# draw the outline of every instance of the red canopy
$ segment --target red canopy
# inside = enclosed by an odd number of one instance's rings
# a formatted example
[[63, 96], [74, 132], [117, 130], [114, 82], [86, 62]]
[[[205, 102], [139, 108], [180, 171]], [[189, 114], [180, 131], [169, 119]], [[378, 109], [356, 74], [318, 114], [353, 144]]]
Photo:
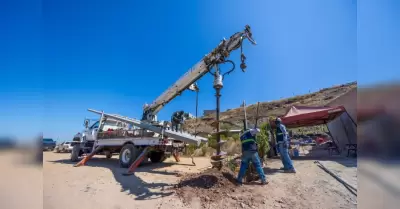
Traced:
[[[331, 107], [318, 107], [296, 106], [292, 106], [283, 117], [281, 117], [283, 124], [288, 128], [293, 128], [307, 126], [312, 126], [325, 124], [329, 122], [339, 116], [346, 111], [343, 106]], [[274, 127], [275, 125], [272, 120], [270, 124]]]

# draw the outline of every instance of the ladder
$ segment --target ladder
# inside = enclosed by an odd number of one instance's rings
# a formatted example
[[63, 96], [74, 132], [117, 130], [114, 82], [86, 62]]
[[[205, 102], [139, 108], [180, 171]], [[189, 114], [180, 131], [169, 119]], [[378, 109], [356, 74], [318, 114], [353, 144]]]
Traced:
[[199, 146], [201, 142], [206, 142], [209, 140], [206, 138], [202, 137], [183, 132], [178, 132], [170, 130], [166, 130], [160, 127], [158, 127], [150, 123], [127, 117], [116, 114], [112, 114], [104, 113], [104, 112], [91, 109], [88, 109], [89, 112], [92, 112], [103, 116], [104, 117], [110, 118], [125, 122], [131, 124], [140, 128], [145, 129], [152, 131], [156, 133], [165, 135], [174, 139], [182, 141], [188, 144], [194, 144], [198, 146]]

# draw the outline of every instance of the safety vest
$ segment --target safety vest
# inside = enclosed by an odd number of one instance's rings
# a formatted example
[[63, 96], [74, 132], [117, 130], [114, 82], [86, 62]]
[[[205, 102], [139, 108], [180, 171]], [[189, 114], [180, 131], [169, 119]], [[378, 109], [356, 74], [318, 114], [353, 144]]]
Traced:
[[279, 124], [276, 129], [276, 138], [277, 142], [282, 142], [286, 140], [286, 133], [282, 132], [286, 129], [285, 128], [283, 124]]
[[250, 132], [251, 131], [245, 131], [240, 137], [241, 142], [242, 146], [242, 152], [245, 151], [253, 151], [257, 152], [258, 151], [257, 146], [255, 135], [254, 137]]

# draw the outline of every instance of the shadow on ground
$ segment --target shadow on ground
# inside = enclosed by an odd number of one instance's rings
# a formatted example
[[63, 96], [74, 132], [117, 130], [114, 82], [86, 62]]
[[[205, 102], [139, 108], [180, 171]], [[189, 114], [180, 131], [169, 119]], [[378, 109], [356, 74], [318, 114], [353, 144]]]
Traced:
[[[124, 192], [129, 195], [134, 195], [136, 200], [144, 200], [155, 199], [171, 195], [175, 192], [167, 192], [167, 189], [174, 185], [171, 183], [154, 182], [150, 183], [144, 181], [135, 174], [141, 173], [161, 175], [175, 176], [179, 176], [177, 172], [164, 170], [166, 171], [158, 170], [160, 169], [169, 167], [173, 165], [184, 166], [193, 166], [188, 164], [164, 162], [165, 163], [145, 163], [139, 166], [136, 170], [134, 174], [129, 176], [124, 176], [123, 173], [127, 172], [127, 168], [120, 168], [118, 159], [93, 158], [88, 161], [85, 166], [88, 167], [101, 167], [110, 169], [112, 172], [116, 180], [121, 186], [121, 192]], [[67, 159], [61, 159], [63, 160], [49, 161], [47, 162], [55, 163], [68, 164], [72, 166], [76, 164]], [[81, 169], [78, 167], [74, 169]]]
[[277, 173], [283, 173], [283, 170], [274, 168], [265, 167], [263, 168], [265, 175], [269, 176], [267, 175], [273, 175]]
[[222, 174], [225, 178], [231, 182], [231, 183], [236, 184], [236, 177], [232, 175], [232, 174], [227, 172], [223, 172]]

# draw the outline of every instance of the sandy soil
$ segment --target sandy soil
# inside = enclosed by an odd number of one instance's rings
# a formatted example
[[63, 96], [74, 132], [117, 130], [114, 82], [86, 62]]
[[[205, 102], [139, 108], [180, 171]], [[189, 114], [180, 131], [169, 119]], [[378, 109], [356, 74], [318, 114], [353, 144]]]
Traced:
[[43, 208], [43, 201], [42, 168], [33, 162], [31, 153], [23, 152], [16, 150], [0, 151], [0, 168], [1, 172], [0, 177], [0, 208], [15, 209], [21, 209], [25, 208], [34, 209], [38, 209]]
[[[125, 176], [121, 174], [127, 170], [119, 167], [117, 156], [107, 160], [100, 155], [88, 162], [87, 166], [74, 168], [68, 159], [68, 154], [44, 152], [43, 177], [43, 207], [47, 209], [92, 208], [122, 209], [129, 208], [221, 208], [304, 208], [310, 209], [315, 208], [357, 208], [357, 198], [338, 182], [315, 165], [311, 159], [295, 160], [295, 164], [298, 174], [285, 174], [280, 171], [281, 163], [276, 159], [269, 160], [265, 170], [270, 182], [266, 187], [256, 184], [246, 185], [221, 196], [216, 200], [206, 201], [207, 205], [198, 197], [191, 198], [189, 203], [182, 201], [182, 197], [177, 193], [174, 187], [182, 178], [190, 173], [198, 173], [210, 166], [209, 158], [195, 158], [196, 166], [191, 166], [191, 159], [183, 158], [178, 164], [169, 159], [165, 163], [144, 165], [138, 168], [136, 174], [132, 176]], [[336, 169], [345, 180], [352, 184], [356, 171], [356, 163], [347, 163], [326, 161], [326, 166]]]

